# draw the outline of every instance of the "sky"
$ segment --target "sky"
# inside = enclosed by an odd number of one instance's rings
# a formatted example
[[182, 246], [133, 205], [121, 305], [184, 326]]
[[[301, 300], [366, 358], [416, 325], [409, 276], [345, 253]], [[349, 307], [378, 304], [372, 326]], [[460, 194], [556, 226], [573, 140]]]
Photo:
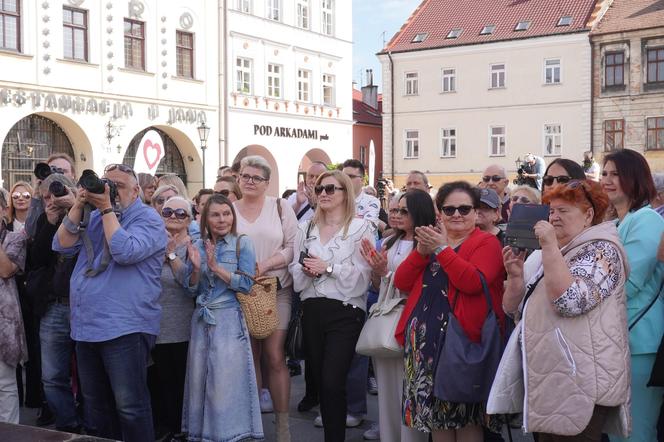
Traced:
[[382, 91], [381, 66], [375, 54], [380, 51], [383, 47], [401, 27], [410, 15], [421, 2], [421, 0], [353, 0], [353, 80], [358, 83], [358, 88], [366, 83], [366, 69], [373, 69], [374, 77], [374, 82]]

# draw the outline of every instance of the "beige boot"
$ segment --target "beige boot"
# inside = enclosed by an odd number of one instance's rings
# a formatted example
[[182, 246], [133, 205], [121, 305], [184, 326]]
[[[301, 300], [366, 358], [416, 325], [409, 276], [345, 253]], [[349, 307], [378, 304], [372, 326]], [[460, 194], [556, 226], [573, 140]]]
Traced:
[[289, 425], [289, 413], [285, 412], [281, 413], [275, 413], [276, 419], [276, 430], [277, 442], [289, 442], [291, 441]]

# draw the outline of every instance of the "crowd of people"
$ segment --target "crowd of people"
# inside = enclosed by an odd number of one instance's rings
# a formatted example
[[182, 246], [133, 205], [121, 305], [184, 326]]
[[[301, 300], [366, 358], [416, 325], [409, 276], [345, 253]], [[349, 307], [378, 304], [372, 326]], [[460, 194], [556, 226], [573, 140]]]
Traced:
[[[264, 158], [252, 155], [229, 167], [220, 167], [214, 189], [203, 189], [191, 198], [178, 176], [138, 174], [122, 163], [107, 166], [102, 177], [76, 181], [73, 159], [58, 153], [46, 160], [51, 173], [0, 192], [0, 421], [18, 423], [20, 404], [41, 409], [38, 425], [54, 425], [58, 430], [128, 441], [232, 441], [264, 439], [261, 413], [273, 412], [277, 442], [291, 441], [289, 421], [291, 375], [300, 373], [303, 362], [306, 392], [296, 409], [304, 412], [320, 406], [314, 425], [321, 426], [325, 442], [343, 442], [347, 428], [359, 425], [367, 414], [366, 389], [378, 389], [379, 422], [365, 433], [365, 439], [424, 442], [501, 440], [504, 428], [521, 427], [538, 441], [655, 441], [664, 438], [662, 366], [664, 240], [664, 176], [652, 175], [644, 157], [631, 149], [606, 154], [600, 167], [587, 152], [582, 164], [561, 157], [546, 165], [542, 158], [529, 154], [514, 185], [501, 165], [489, 165], [476, 185], [463, 181], [448, 182], [432, 192], [426, 174], [412, 170], [403, 189], [384, 188], [379, 192], [365, 185], [365, 165], [353, 158], [336, 167], [314, 161], [296, 190], [278, 199], [266, 194], [273, 170]], [[393, 335], [401, 350], [369, 358], [356, 352], [356, 344], [379, 293], [392, 291], [398, 300]], [[261, 278], [275, 279], [276, 328], [266, 337], [254, 338], [238, 296], [251, 292]], [[548, 205], [548, 219], [538, 221], [532, 229], [538, 244], [533, 250], [506, 246], [506, 229], [516, 205]], [[466, 348], [487, 351], [489, 318], [495, 321], [500, 364], [457, 356], [456, 370], [442, 369], [450, 366], [452, 332], [459, 333]], [[285, 353], [289, 329], [300, 319], [304, 362]]]

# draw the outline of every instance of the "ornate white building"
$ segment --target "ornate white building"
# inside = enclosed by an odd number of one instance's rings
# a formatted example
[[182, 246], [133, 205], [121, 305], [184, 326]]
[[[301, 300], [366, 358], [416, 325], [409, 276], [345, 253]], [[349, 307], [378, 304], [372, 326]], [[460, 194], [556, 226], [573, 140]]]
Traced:
[[273, 173], [269, 191], [273, 196], [287, 188], [296, 188], [298, 173], [307, 169], [311, 161], [340, 162], [352, 156], [352, 2], [347, 0], [228, 0], [226, 46], [223, 50], [226, 68], [222, 94], [227, 99], [227, 129], [226, 138], [227, 154], [222, 162], [229, 165], [238, 159], [250, 154], [261, 154], [272, 164]]
[[77, 172], [90, 167], [100, 173], [107, 164], [122, 162], [132, 164], [136, 155], [149, 154], [139, 143], [144, 133], [152, 127], [160, 134], [165, 155], [157, 169], [158, 173], [177, 172], [193, 190], [201, 186], [203, 157], [197, 127], [204, 123], [211, 128], [206, 151], [208, 168], [207, 184], [212, 183], [223, 151], [220, 142], [219, 89], [220, 17], [224, 16], [217, 3], [200, 0], [139, 0], [123, 1], [101, 0], [15, 0], [0, 2], [0, 18], [4, 25], [0, 30], [0, 140], [3, 140], [0, 165], [4, 188], [21, 179], [30, 179], [34, 164], [54, 152], [67, 152], [76, 160]]

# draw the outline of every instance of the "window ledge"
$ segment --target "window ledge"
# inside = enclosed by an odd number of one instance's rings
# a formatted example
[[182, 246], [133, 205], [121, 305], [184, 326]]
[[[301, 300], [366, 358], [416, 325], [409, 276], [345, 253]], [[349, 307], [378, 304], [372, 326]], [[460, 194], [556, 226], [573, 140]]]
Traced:
[[456, 159], [456, 156], [445, 156], [441, 155], [440, 158], [441, 159]]
[[35, 57], [32, 55], [24, 54], [19, 52], [6, 49], [0, 49], [0, 55], [6, 56], [10, 56], [16, 58], [22, 59], [29, 60], [33, 59]]
[[502, 86], [498, 87], [489, 87], [488, 89], [489, 91], [494, 90], [503, 90], [507, 89], [506, 86]]
[[506, 157], [506, 154], [489, 154], [489, 157]]
[[563, 155], [561, 154], [543, 154], [543, 157], [560, 157]]
[[145, 76], [154, 77], [156, 73], [148, 72], [149, 71], [123, 67], [125, 68], [118, 68], [118, 71], [123, 72], [142, 75]]
[[408, 157], [403, 157], [404, 160], [412, 160], [419, 159], [419, 157], [414, 156], [410, 156]]
[[97, 68], [101, 65], [98, 64], [94, 64], [87, 61], [81, 60], [62, 58], [57, 58], [56, 61], [60, 63], [72, 64], [75, 65]]
[[644, 92], [655, 91], [659, 91], [664, 90], [664, 82], [653, 82], [649, 83], [644, 83], [643, 88]]
[[174, 80], [179, 81], [193, 83], [198, 84], [202, 84], [206, 83], [202, 80], [199, 80], [195, 78], [184, 77], [178, 76], [171, 76], [171, 79]]
[[418, 94], [404, 94], [401, 96], [406, 97], [416, 97], [420, 95]]
[[563, 84], [562, 80], [561, 82], [553, 83], [548, 83], [544, 82], [543, 81], [542, 86], [548, 87], [553, 86], [559, 86], [563, 85]]
[[606, 86], [602, 87], [601, 92], [604, 93], [618, 92], [622, 92], [626, 90], [626, 86], [627, 85], [624, 84], [620, 85], [616, 85]]
[[457, 90], [453, 90], [451, 91], [442, 91], [439, 93], [440, 95], [455, 94], [457, 93]]

